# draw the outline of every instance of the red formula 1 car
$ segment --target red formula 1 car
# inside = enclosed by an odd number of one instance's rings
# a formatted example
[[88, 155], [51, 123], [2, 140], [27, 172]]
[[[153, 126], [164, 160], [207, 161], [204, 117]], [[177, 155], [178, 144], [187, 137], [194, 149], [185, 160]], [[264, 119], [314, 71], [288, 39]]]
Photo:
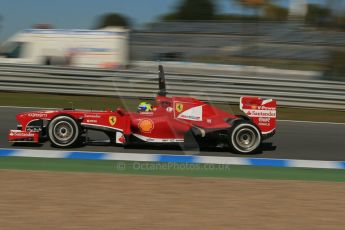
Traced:
[[16, 116], [19, 125], [17, 130], [10, 130], [8, 134], [8, 141], [13, 142], [39, 143], [48, 140], [56, 147], [71, 147], [85, 140], [88, 130], [96, 130], [105, 132], [113, 143], [126, 146], [140, 143], [155, 144], [164, 144], [181, 143], [186, 150], [201, 146], [216, 146], [229, 147], [237, 153], [252, 153], [256, 151], [263, 140], [274, 135], [276, 126], [276, 101], [271, 99], [265, 100], [255, 97], [241, 97], [240, 102], [240, 108], [247, 115], [234, 115], [221, 110], [209, 104], [190, 97], [166, 97], [165, 79], [163, 67], [159, 65], [159, 91], [156, 99], [156, 103], [150, 112], [129, 112], [119, 107], [116, 111], [90, 111], [69, 109], [57, 110], [46, 110], [21, 113]]

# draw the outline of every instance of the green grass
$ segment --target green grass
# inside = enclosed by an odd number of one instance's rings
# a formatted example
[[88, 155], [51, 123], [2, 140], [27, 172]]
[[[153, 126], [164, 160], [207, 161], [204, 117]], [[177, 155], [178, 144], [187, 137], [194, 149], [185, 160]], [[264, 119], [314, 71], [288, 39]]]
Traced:
[[28, 93], [6, 92], [0, 92], [0, 105], [5, 106], [13, 106], [34, 107], [57, 108], [69, 108], [73, 107], [83, 109], [114, 109], [120, 106], [131, 109], [136, 108], [140, 100], [138, 99], [123, 99], [112, 97], [81, 96], [69, 95], [40, 94], [36, 93]]
[[[43, 94], [29, 93], [0, 92], [0, 106], [14, 106], [35, 107], [58, 108], [65, 108], [73, 106], [74, 108], [85, 109], [104, 109], [108, 108], [114, 110], [119, 106], [120, 106], [129, 110], [135, 111], [139, 103], [145, 99], [123, 99], [115, 97], [107, 97], [64, 95]], [[328, 122], [338, 122], [345, 123], [345, 111], [326, 110], [316, 109], [290, 108], [286, 107], [278, 107], [278, 119], [297, 120], [319, 121]], [[216, 106], [226, 111], [237, 114], [240, 114], [239, 105], [216, 104]], [[151, 102], [146, 99], [145, 101]]]
[[143, 162], [121, 161], [89, 160], [63, 159], [33, 158], [13, 157], [0, 157], [0, 169], [36, 170], [45, 171], [56, 171], [79, 172], [102, 173], [135, 174], [141, 175], [174, 176], [209, 177], [234, 178], [264, 179], [287, 180], [329, 181], [345, 182], [345, 175], [344, 170], [326, 169], [289, 168], [267, 167], [241, 166], [205, 164], [189, 164], [167, 163]]

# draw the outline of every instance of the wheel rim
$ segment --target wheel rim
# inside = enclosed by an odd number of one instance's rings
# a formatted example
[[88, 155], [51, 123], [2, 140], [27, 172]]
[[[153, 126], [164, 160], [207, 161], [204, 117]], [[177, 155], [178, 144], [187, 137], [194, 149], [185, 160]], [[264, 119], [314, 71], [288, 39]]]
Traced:
[[73, 128], [71, 124], [65, 121], [59, 121], [54, 127], [53, 131], [55, 138], [59, 141], [64, 143], [69, 141], [72, 137], [73, 139], [74, 133]]
[[257, 132], [256, 131], [250, 128], [245, 127], [241, 128], [236, 132], [235, 131], [234, 140], [234, 144], [236, 145], [235, 147], [242, 152], [249, 152], [257, 148], [257, 147], [260, 143], [260, 139]]

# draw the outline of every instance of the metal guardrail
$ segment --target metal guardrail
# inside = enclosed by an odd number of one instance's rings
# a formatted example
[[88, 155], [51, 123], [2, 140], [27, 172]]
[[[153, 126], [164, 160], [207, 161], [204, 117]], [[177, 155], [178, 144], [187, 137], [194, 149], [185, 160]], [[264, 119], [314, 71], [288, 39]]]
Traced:
[[[240, 96], [249, 95], [259, 96], [265, 98], [273, 98], [278, 100], [278, 104], [284, 106], [334, 109], [341, 110], [345, 110], [345, 83], [332, 81], [289, 79], [280, 77], [276, 79], [263, 77], [214, 75], [210, 76], [194, 74], [170, 74], [167, 69], [166, 79], [169, 95], [183, 95], [192, 96], [202, 100], [211, 101], [215, 103], [238, 103]], [[23, 65], [0, 64], [0, 90], [5, 91], [15, 91], [62, 94], [84, 95], [117, 96], [127, 98], [136, 98], [140, 97], [153, 98], [158, 90], [157, 87], [157, 72], [133, 71], [116, 71], [80, 68]]]

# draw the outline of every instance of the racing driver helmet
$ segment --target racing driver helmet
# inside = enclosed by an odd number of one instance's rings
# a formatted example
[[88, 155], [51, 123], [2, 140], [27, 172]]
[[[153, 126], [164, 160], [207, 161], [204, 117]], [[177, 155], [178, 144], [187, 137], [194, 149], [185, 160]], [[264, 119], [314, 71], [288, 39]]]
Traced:
[[138, 111], [141, 112], [149, 112], [153, 109], [152, 108], [151, 104], [150, 104], [146, 102], [141, 102], [138, 107]]

